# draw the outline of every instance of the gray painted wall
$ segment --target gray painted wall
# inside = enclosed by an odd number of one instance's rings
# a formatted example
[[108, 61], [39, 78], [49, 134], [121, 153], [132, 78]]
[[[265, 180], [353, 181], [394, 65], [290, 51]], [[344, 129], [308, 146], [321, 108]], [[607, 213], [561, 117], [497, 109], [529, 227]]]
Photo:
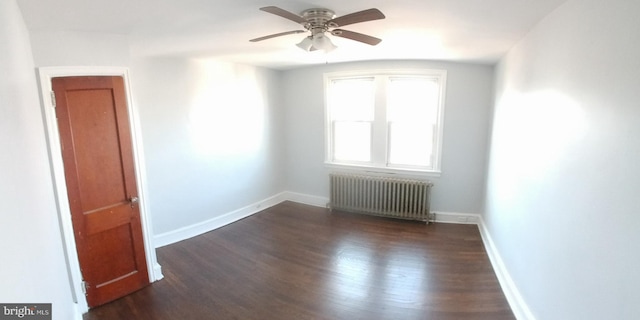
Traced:
[[640, 202], [637, 194], [640, 189], [640, 89], [640, 20], [636, 17], [640, 9], [640, 2], [623, 0], [570, 0], [545, 19], [509, 52], [497, 69], [496, 101], [489, 167], [485, 221], [508, 271], [536, 319], [640, 319], [640, 256], [638, 248], [640, 241]]
[[133, 58], [132, 83], [135, 102], [139, 106], [149, 189], [149, 203], [156, 235], [161, 234], [209, 220], [267, 198], [284, 191], [284, 149], [282, 124], [283, 118], [280, 99], [281, 93], [279, 73], [271, 70], [216, 61], [163, 58]]
[[284, 102], [286, 119], [287, 173], [287, 190], [323, 197], [329, 197], [328, 170], [324, 164], [324, 91], [323, 74], [327, 72], [380, 69], [410, 69], [415, 68], [447, 70], [447, 87], [445, 111], [442, 165], [442, 173], [440, 177], [428, 177], [434, 182], [432, 210], [438, 211], [464, 213], [480, 213], [483, 207], [486, 161], [486, 152], [493, 92], [493, 66], [438, 62], [413, 61], [380, 61], [355, 63], [335, 64], [290, 70], [283, 73]]
[[[388, 61], [327, 65], [280, 72], [251, 67], [199, 60], [130, 57], [128, 41], [119, 35], [38, 32], [29, 35], [14, 0], [0, 2], [0, 40], [7, 49], [0, 52], [3, 75], [0, 81], [1, 145], [14, 153], [2, 153], [0, 207], [2, 214], [1, 249], [15, 258], [3, 261], [0, 288], [16, 288], [0, 291], [1, 302], [24, 300], [54, 301], [57, 319], [71, 319], [73, 306], [62, 250], [33, 66], [65, 65], [115, 65], [132, 67], [133, 97], [140, 113], [149, 188], [149, 205], [156, 234], [203, 221], [286, 190], [323, 197], [328, 196], [327, 170], [324, 166], [324, 144], [323, 73], [356, 69], [397, 68], [442, 68], [448, 71], [442, 176], [435, 179], [433, 210], [482, 214], [509, 273], [537, 319], [630, 319], [640, 317], [640, 284], [637, 245], [640, 241], [640, 205], [635, 194], [640, 188], [640, 172], [638, 168], [640, 119], [638, 80], [640, 72], [640, 25], [634, 14], [640, 11], [638, 1], [570, 0], [543, 21], [504, 57], [496, 71], [495, 108], [492, 118], [494, 68], [490, 66], [438, 62]], [[232, 105], [232, 118], [242, 114], [261, 115], [245, 123], [234, 121], [250, 133], [240, 137], [236, 127], [224, 141], [214, 139], [221, 124], [216, 109]], [[490, 161], [487, 166], [486, 149], [491, 131]], [[221, 142], [227, 153], [211, 147]], [[488, 175], [484, 198], [486, 166]]]
[[148, 193], [146, 201], [154, 234], [159, 235], [215, 218], [272, 196], [284, 190], [285, 178], [283, 162], [284, 156], [280, 77], [277, 71], [216, 61], [181, 58], [139, 57], [130, 55], [130, 45], [126, 36], [113, 34], [39, 31], [31, 33], [35, 66], [122, 66], [130, 68], [132, 98], [139, 115], [143, 144]]

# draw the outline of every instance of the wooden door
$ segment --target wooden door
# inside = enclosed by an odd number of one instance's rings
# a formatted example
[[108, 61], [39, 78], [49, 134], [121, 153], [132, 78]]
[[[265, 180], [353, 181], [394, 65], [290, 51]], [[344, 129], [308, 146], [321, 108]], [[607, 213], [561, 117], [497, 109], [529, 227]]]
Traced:
[[94, 307], [121, 297], [146, 286], [149, 282], [140, 216], [126, 95], [123, 77], [89, 76], [85, 77], [64, 77], [52, 79], [67, 188], [77, 250], [81, 271], [85, 284], [88, 306]]

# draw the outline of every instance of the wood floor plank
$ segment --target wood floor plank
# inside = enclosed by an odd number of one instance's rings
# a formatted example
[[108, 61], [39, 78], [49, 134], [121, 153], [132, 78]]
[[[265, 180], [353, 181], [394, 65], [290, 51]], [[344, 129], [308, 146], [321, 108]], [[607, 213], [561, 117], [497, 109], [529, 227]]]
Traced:
[[240, 221], [197, 237], [159, 248], [157, 253], [165, 278], [131, 295], [92, 310], [84, 316], [84, 320], [121, 319], [436, 319], [515, 319], [501, 290], [483, 245], [477, 225], [429, 224], [344, 213], [290, 202], [285, 202]]

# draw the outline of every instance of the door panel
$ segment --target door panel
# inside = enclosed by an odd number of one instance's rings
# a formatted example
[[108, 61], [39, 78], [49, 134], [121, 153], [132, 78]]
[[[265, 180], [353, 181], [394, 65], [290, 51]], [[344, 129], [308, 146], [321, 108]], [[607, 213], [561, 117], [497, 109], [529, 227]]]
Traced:
[[123, 177], [117, 127], [113, 125], [116, 119], [111, 90], [83, 90], [81, 91], [67, 91], [66, 96], [70, 120], [72, 124], [76, 163], [78, 174], [79, 191], [81, 195], [83, 211], [87, 212], [113, 204], [126, 199], [126, 182]]
[[87, 301], [90, 307], [100, 305], [142, 288], [149, 283], [137, 198], [137, 191], [131, 139], [123, 79], [119, 77], [64, 77], [51, 79], [56, 99], [56, 109], [68, 195], [81, 270], [87, 289]]

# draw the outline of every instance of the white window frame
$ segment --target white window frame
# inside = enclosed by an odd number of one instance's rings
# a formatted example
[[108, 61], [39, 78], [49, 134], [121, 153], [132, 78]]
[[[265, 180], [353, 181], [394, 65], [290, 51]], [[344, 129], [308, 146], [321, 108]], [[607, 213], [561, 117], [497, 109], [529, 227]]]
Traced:
[[[435, 69], [413, 69], [409, 70], [381, 70], [334, 72], [324, 74], [325, 133], [325, 166], [336, 169], [358, 171], [433, 176], [440, 176], [441, 172], [442, 147], [443, 141], [447, 70]], [[378, 86], [381, 80], [397, 77], [424, 77], [437, 79], [439, 86], [439, 102], [434, 135], [432, 167], [423, 167], [392, 165], [388, 163], [389, 154], [388, 145], [388, 127], [384, 129], [384, 137], [372, 137], [372, 144], [384, 144], [384, 151], [372, 146], [372, 162], [365, 162], [333, 161], [333, 136], [331, 111], [328, 102], [329, 89], [333, 80], [340, 79], [373, 77]], [[380, 90], [376, 89], [376, 114], [386, 114], [386, 102], [385, 96], [381, 96]], [[374, 126], [387, 126], [387, 120], [374, 121]]]

